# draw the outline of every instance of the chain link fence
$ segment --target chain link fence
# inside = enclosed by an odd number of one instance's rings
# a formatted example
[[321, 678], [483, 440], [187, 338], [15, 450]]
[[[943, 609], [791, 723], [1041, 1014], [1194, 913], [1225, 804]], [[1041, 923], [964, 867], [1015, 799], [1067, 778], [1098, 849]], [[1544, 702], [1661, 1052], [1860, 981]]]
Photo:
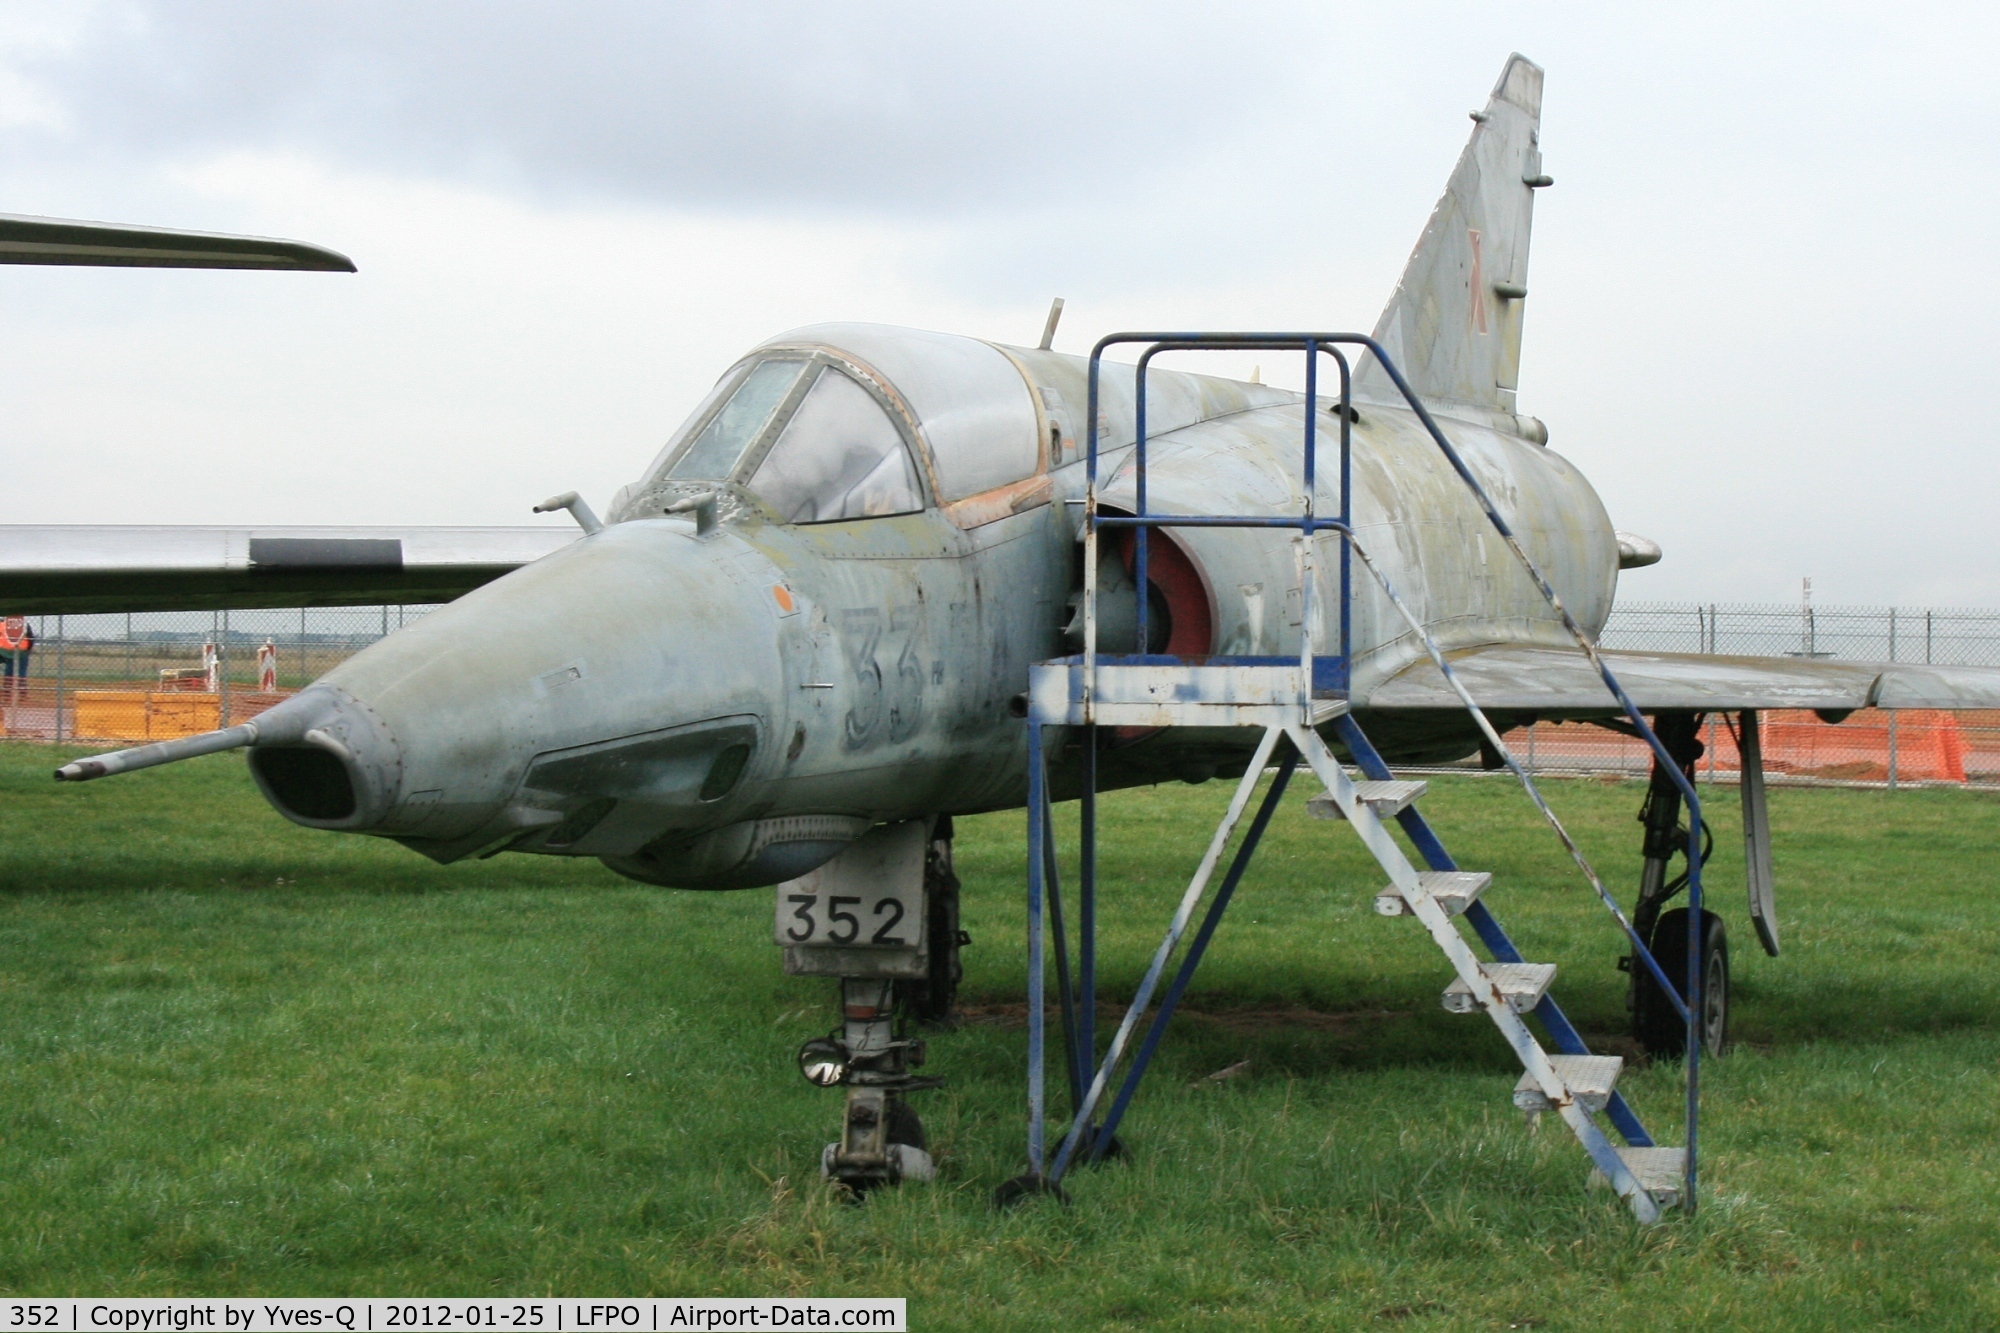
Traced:
[[[1602, 647], [1613, 650], [1838, 659], [1954, 665], [2000, 665], [2000, 610], [1719, 603], [1624, 602], [1617, 605], [1601, 636]], [[1870, 710], [1857, 711], [1835, 726], [1808, 712], [1786, 710], [1763, 713], [1764, 763], [1771, 781], [1892, 787], [1935, 783], [2000, 785], [2000, 711]], [[1532, 772], [1642, 776], [1650, 770], [1651, 752], [1638, 740], [1586, 723], [1540, 723], [1508, 735], [1509, 748]], [[1701, 731], [1705, 751], [1696, 774], [1705, 781], [1735, 782], [1740, 760], [1726, 719], [1711, 719]]]
[[[428, 605], [28, 617], [34, 647], [2, 665], [20, 669], [0, 679], [0, 736], [81, 743], [133, 743], [192, 734], [244, 721], [305, 685], [363, 647], [434, 609]], [[1601, 639], [1607, 649], [1812, 657], [1966, 665], [2000, 665], [2000, 610], [1629, 602], [1618, 605]], [[1774, 781], [1892, 785], [1931, 783], [2000, 785], [2000, 712], [1860, 711], [1835, 727], [1808, 713], [1766, 714], [1766, 766]], [[1510, 748], [1536, 772], [1643, 776], [1651, 757], [1640, 742], [1587, 723], [1541, 723], [1509, 734]], [[1738, 759], [1725, 721], [1711, 721], [1702, 731], [1706, 749], [1698, 774], [1706, 780], [1734, 781]]]
[[1844, 659], [1956, 665], [2000, 665], [2000, 610], [1949, 608], [1815, 607], [1807, 605], [1660, 603], [1618, 603], [1600, 639], [1605, 649]]
[[427, 606], [381, 606], [206, 612], [175, 612], [26, 617], [34, 641], [28, 650], [0, 651], [0, 709], [0, 737], [68, 742], [140, 742], [193, 734], [245, 721], [298, 690], [356, 652], [435, 608]]

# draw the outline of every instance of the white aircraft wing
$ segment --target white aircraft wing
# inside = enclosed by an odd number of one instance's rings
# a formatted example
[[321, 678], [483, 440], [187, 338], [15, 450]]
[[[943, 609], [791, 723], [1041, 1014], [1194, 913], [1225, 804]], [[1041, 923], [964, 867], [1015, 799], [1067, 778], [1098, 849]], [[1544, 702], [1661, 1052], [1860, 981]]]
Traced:
[[0, 615], [430, 603], [445, 602], [572, 542], [582, 534], [566, 521], [534, 527], [277, 527], [0, 525]]
[[[1960, 709], [2000, 708], [2000, 667], [1942, 666], [1800, 658], [1604, 651], [1601, 655], [1641, 711], [1675, 710], [1806, 709], [1843, 712], [1864, 707]], [[1610, 692], [1580, 650], [1497, 644], [1445, 654], [1455, 674], [1481, 708], [1535, 713], [1544, 717], [1604, 715], [1618, 711]], [[1434, 664], [1426, 657], [1373, 686], [1355, 700], [1356, 706], [1374, 709], [1458, 709], [1463, 706]]]

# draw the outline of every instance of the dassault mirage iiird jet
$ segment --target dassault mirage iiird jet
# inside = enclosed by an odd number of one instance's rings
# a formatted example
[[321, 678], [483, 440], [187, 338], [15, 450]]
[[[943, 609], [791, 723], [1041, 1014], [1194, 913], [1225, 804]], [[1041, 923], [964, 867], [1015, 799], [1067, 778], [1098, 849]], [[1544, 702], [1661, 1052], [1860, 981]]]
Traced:
[[[25, 529], [0, 533], [0, 606], [31, 611], [302, 605], [472, 589], [242, 726], [66, 764], [57, 776], [73, 782], [244, 746], [252, 779], [280, 814], [306, 827], [389, 838], [441, 862], [498, 852], [589, 857], [644, 883], [704, 892], [779, 885], [774, 930], [790, 971], [842, 978], [845, 1028], [800, 1053], [807, 1077], [849, 1089], [841, 1139], [826, 1148], [825, 1171], [859, 1187], [929, 1174], [920, 1126], [902, 1096], [924, 1085], [895, 1012], [936, 1017], [949, 1009], [960, 941], [949, 855], [952, 817], [1029, 801], [1031, 668], [1088, 652], [1178, 668], [1340, 657], [1289, 740], [1238, 725], [1056, 725], [1048, 734], [1048, 788], [1055, 795], [1252, 772], [1321, 741], [1363, 767], [1459, 760], [1536, 717], [1653, 724], [1661, 757], [1646, 805], [1646, 866], [1630, 933], [1647, 966], [1634, 968], [1637, 1035], [1656, 1050], [1679, 1051], [1689, 1024], [1660, 979], [1695, 994], [1698, 1038], [1719, 1047], [1726, 1024], [1727, 950], [1719, 916], [1664, 912], [1672, 857], [1686, 854], [1680, 800], [1703, 715], [1734, 714], [1753, 756], [1757, 710], [2000, 706], [2000, 671], [1717, 656], [1601, 653], [1634, 706], [1625, 709], [1571, 631], [1593, 638], [1609, 615], [1621, 572], [1660, 558], [1653, 543], [1618, 532], [1587, 478], [1515, 404], [1533, 199], [1548, 184], [1537, 142], [1542, 69], [1511, 57], [1369, 341], [1345, 391], [1320, 394], [1063, 354], [1039, 347], [869, 324], [822, 324], [779, 335], [739, 359], [601, 520], [573, 493], [537, 508], [569, 510], [582, 533], [510, 571], [434, 554], [435, 579], [411, 572], [423, 533]], [[1622, 1103], [1583, 1066], [1550, 1065], [1537, 1048], [1517, 1104], [1617, 1116]], [[1464, 963], [1492, 995], [1464, 993], [1464, 1008], [1542, 1014], [1547, 973], [1488, 973]], [[1768, 951], [1778, 945], [1756, 776], [1746, 772], [1754, 926]], [[1368, 802], [1408, 803], [1382, 783], [1358, 796], [1315, 762], [1342, 815], [1380, 831]], [[1307, 477], [1300, 440], [1344, 441], [1349, 463]], [[1451, 896], [1410, 882], [1383, 908], [1425, 917]], [[1318, 507], [1320, 530], [1221, 523], [1223, 516], [1294, 516]], [[1146, 513], [1185, 517], [1141, 539], [1107, 520]], [[1592, 1156], [1629, 1198], [1634, 1176], [1592, 1148]], [[1349, 545], [1372, 573], [1341, 578]]]

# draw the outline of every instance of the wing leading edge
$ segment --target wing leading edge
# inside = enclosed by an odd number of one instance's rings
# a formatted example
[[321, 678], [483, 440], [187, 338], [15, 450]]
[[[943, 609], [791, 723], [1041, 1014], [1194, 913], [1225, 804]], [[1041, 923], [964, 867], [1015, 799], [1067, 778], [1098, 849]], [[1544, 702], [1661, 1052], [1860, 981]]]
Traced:
[[[1705, 712], [1778, 709], [1845, 711], [1868, 707], [1953, 709], [2000, 708], [2000, 668], [1855, 662], [1820, 659], [1603, 651], [1602, 656], [1639, 709], [1646, 712], [1684, 710]], [[1548, 718], [1605, 716], [1618, 710], [1609, 691], [1579, 650], [1496, 644], [1446, 654], [1453, 671], [1481, 708], [1532, 713]], [[1427, 657], [1394, 674], [1356, 700], [1357, 707], [1393, 710], [1461, 709], [1463, 704]]]

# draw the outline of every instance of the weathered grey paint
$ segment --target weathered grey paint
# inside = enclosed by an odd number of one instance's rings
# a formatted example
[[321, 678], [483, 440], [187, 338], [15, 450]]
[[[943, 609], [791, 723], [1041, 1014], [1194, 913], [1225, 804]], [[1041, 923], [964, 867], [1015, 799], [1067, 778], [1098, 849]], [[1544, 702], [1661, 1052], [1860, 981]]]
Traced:
[[[1484, 110], [1474, 114], [1475, 128], [1373, 334], [1426, 402], [1448, 401], [1513, 413], [1527, 294], [1527, 266], [1535, 189], [1552, 182], [1543, 174], [1538, 134], [1544, 71], [1518, 53], [1508, 60]], [[1379, 402], [1397, 401], [1395, 386], [1370, 357], [1356, 379], [1361, 396]]]
[[[872, 326], [830, 326], [786, 336], [767, 347], [825, 355], [875, 385], [934, 479], [933, 441], [1013, 448], [1031, 473], [941, 504], [933, 480], [923, 513], [821, 524], [780, 524], [737, 479], [650, 483], [627, 490], [607, 527], [473, 592], [360, 653], [286, 708], [354, 719], [343, 755], [364, 797], [342, 818], [304, 818], [270, 779], [265, 790], [301, 823], [387, 835], [443, 860], [494, 848], [596, 857], [637, 878], [692, 887], [735, 887], [798, 875], [877, 822], [1018, 805], [1025, 792], [1025, 735], [1011, 708], [1034, 662], [1056, 656], [1078, 570], [1077, 517], [1085, 470], [1070, 432], [1084, 408], [1081, 358]], [[1352, 432], [1355, 532], [1444, 647], [1464, 654], [1476, 696], [1499, 711], [1609, 715], [1615, 708], [1409, 412], [1369, 404]], [[1150, 504], [1158, 511], [1211, 514], [1297, 510], [1303, 401], [1286, 390], [1159, 370], [1150, 377]], [[1594, 632], [1609, 614], [1621, 554], [1609, 517], [1583, 475], [1560, 454], [1484, 422], [1444, 416], [1443, 426], [1580, 621]], [[1369, 580], [1355, 579], [1353, 698], [1391, 761], [1467, 754], [1477, 741], [1462, 712], [1428, 677], [1421, 645]], [[1290, 539], [1271, 530], [1185, 529], [1176, 534], [1211, 598], [1214, 652], [1296, 654], [1300, 632]], [[1619, 664], [1644, 707], [1859, 706], [1879, 673], [1845, 664], [1622, 657]], [[1254, 734], [1220, 726], [1121, 734], [1100, 767], [1107, 787], [1241, 770]], [[1102, 397], [1107, 499], [1131, 505], [1131, 385], [1126, 373], [1108, 377]], [[717, 494], [718, 525], [706, 533], [673, 506], [700, 487]], [[1336, 597], [1337, 538], [1324, 538], [1319, 560], [1323, 605]], [[1057, 792], [1073, 788], [1075, 753], [1057, 751]], [[1321, 513], [1337, 508], [1333, 467], [1322, 467]], [[1933, 670], [1903, 694], [1931, 699], [1945, 673]]]

